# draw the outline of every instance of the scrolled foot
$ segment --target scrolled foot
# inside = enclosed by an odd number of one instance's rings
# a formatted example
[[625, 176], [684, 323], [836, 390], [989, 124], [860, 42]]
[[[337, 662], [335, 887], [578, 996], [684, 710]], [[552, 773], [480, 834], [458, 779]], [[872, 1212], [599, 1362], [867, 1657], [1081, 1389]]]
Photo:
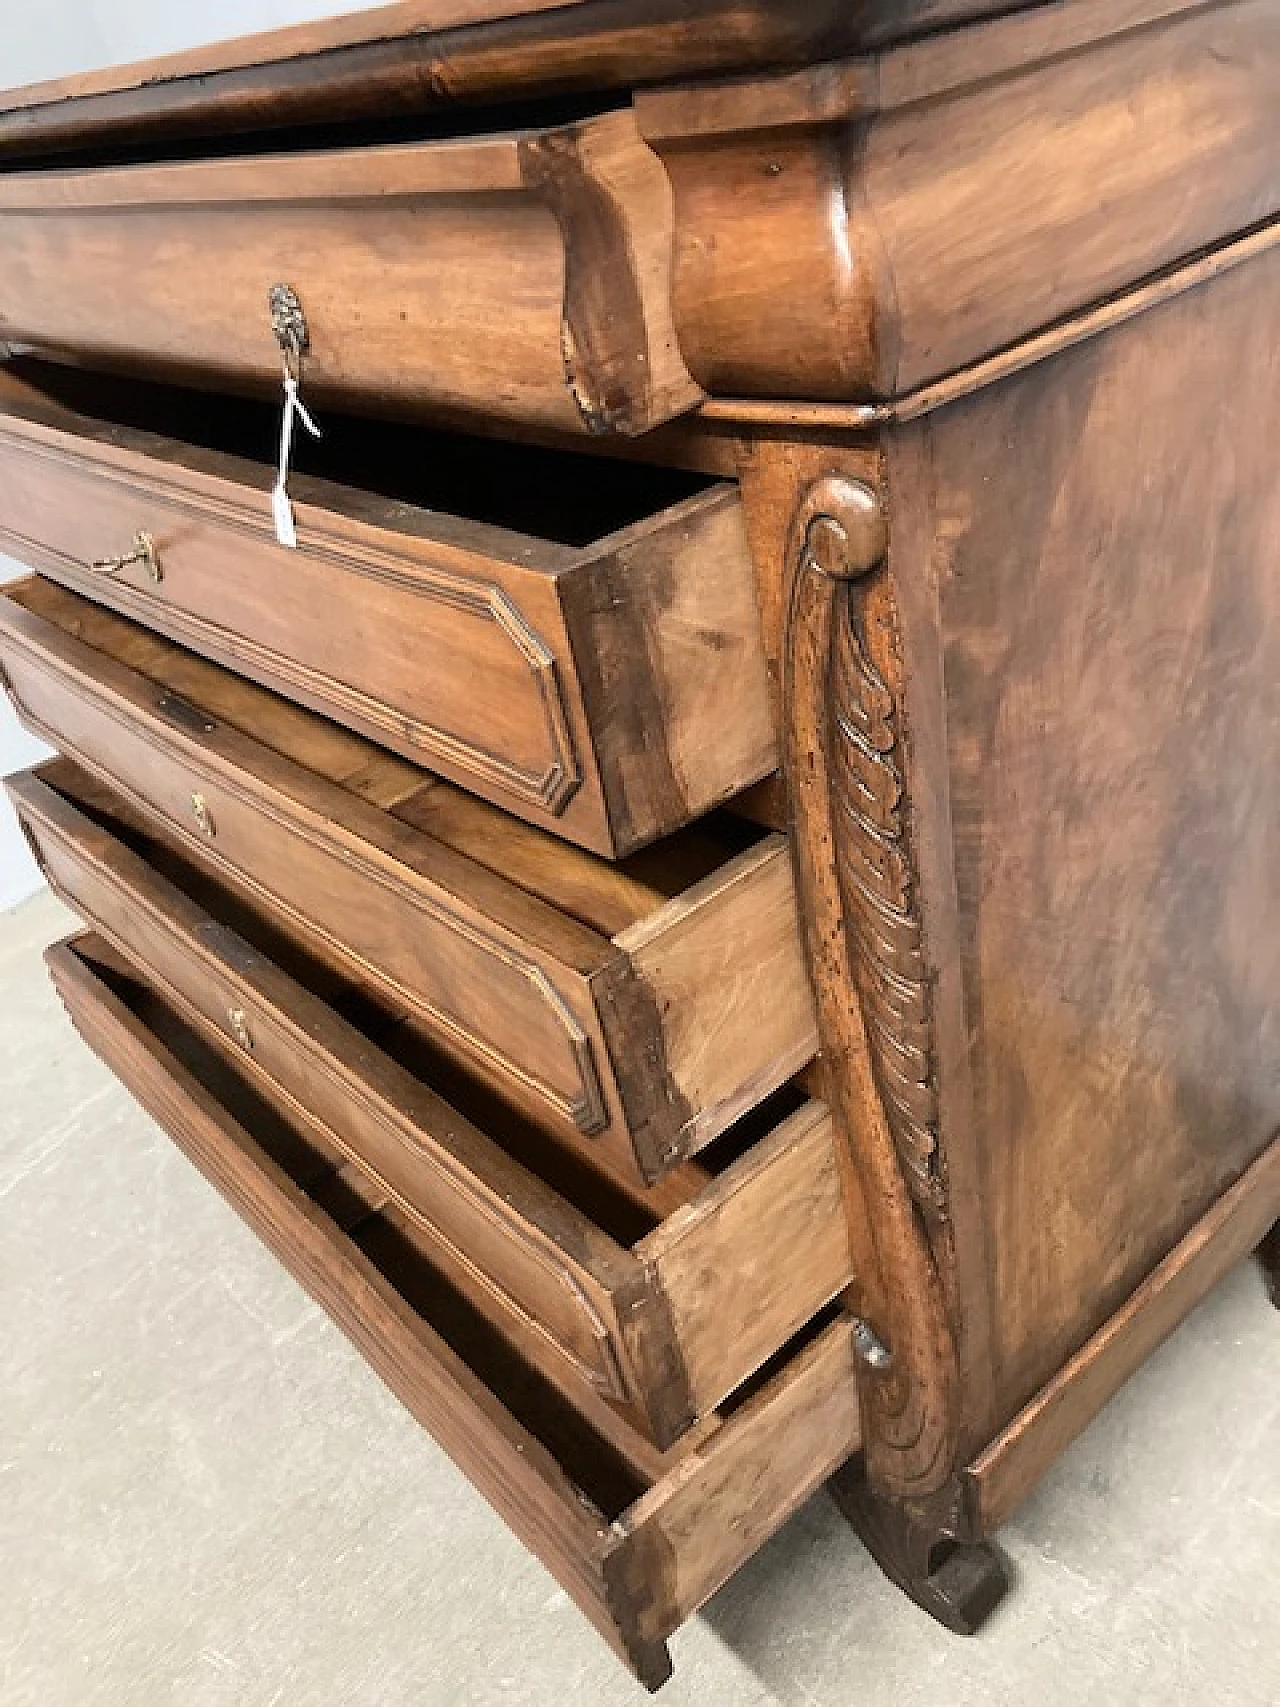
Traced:
[[1280, 1310], [1280, 1223], [1278, 1223], [1257, 1250], [1257, 1257], [1262, 1267], [1265, 1281], [1271, 1301], [1276, 1308]]
[[828, 1486], [836, 1502], [886, 1576], [926, 1612], [952, 1633], [969, 1636], [977, 1633], [1009, 1591], [1009, 1574], [999, 1552], [992, 1544], [961, 1543], [914, 1519], [910, 1514], [872, 1493], [856, 1463], [839, 1472]]

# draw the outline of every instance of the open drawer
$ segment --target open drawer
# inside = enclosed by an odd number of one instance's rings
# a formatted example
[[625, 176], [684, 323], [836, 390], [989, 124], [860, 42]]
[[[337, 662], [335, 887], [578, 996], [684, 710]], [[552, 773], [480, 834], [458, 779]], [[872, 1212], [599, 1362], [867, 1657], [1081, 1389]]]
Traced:
[[671, 1672], [664, 1642], [860, 1445], [854, 1350], [847, 1318], [820, 1324], [736, 1401], [662, 1458], [615, 1426], [603, 1432], [562, 1398], [433, 1266], [397, 1213], [350, 1193], [329, 1164], [95, 938], [80, 938], [49, 951], [49, 965], [64, 1002], [85, 1039], [289, 1268], [648, 1686], [657, 1688]]
[[556, 1380], [587, 1384], [664, 1448], [716, 1407], [852, 1281], [833, 1129], [825, 1107], [809, 1102], [743, 1123], [662, 1193], [622, 1194], [482, 1096], [412, 1036], [368, 1013], [366, 1004], [149, 831], [138, 813], [68, 761], [62, 759], [7, 784], [19, 818], [51, 886], [272, 1102], [322, 1136], [325, 1153], [345, 1156], [420, 1229], [425, 1248]]
[[323, 439], [298, 448], [305, 474], [293, 478], [299, 549], [276, 542], [270, 497], [277, 423], [270, 406], [27, 362], [0, 366], [0, 548], [108, 606], [337, 720], [564, 838], [616, 858], [671, 832], [773, 771], [777, 752], [751, 562], [737, 486], [643, 464], [328, 416]]
[[291, 290], [304, 322], [303, 384], [314, 398], [382, 408], [463, 411], [581, 433], [640, 433], [696, 405], [702, 397], [680, 358], [671, 318], [672, 192], [664, 169], [625, 110], [565, 126], [447, 141], [0, 176], [0, 342], [203, 382], [278, 386], [281, 364], [269, 299], [276, 286]]
[[707, 1144], [804, 1067], [816, 1053], [815, 1013], [802, 950], [786, 839], [716, 816], [620, 866], [597, 859], [526, 826], [358, 738], [52, 583], [32, 578], [0, 596], [0, 660], [13, 701], [29, 726], [113, 786], [205, 867], [284, 921], [295, 935], [544, 1126], [586, 1147], [600, 1165], [649, 1181]]

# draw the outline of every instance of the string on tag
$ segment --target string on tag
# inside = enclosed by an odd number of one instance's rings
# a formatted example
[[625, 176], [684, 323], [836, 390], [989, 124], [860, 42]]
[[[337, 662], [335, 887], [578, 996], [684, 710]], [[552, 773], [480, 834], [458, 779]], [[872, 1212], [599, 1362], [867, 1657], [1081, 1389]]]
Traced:
[[295, 420], [300, 419], [305, 429], [317, 439], [321, 433], [302, 401], [299, 394], [302, 358], [311, 344], [306, 316], [296, 292], [286, 282], [271, 285], [268, 296], [272, 330], [282, 355], [284, 398], [277, 479], [271, 496], [276, 534], [280, 544], [291, 549], [297, 549], [296, 523], [287, 488], [293, 445]]
[[296, 523], [287, 488], [292, 452], [295, 419], [300, 419], [305, 429], [315, 438], [321, 437], [321, 431], [300, 398], [298, 379], [286, 366], [283, 379], [284, 401], [281, 430], [277, 480], [272, 495], [273, 512], [277, 539], [281, 545], [291, 549], [297, 549]]

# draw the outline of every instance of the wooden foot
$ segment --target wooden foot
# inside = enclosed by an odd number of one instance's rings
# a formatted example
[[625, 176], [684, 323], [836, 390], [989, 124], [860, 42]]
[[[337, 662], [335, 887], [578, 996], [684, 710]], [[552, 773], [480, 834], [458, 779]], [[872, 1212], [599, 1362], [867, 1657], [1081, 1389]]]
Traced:
[[900, 1508], [883, 1500], [869, 1489], [858, 1464], [847, 1466], [828, 1484], [834, 1499], [886, 1576], [949, 1631], [963, 1635], [975, 1635], [1003, 1599], [1009, 1588], [1008, 1573], [999, 1553], [991, 1544], [962, 1544], [917, 1521]]
[[1262, 1267], [1270, 1298], [1276, 1308], [1280, 1310], [1280, 1224], [1278, 1222], [1256, 1252]]

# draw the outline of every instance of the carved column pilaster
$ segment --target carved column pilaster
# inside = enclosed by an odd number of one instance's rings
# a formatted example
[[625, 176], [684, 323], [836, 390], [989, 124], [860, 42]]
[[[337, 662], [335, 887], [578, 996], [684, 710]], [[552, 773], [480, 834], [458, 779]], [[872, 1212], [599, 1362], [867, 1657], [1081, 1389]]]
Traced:
[[879, 494], [865, 481], [830, 473], [807, 486], [792, 520], [779, 662], [785, 762], [795, 817], [795, 855], [809, 957], [817, 999], [828, 1098], [847, 1143], [847, 1191], [862, 1312], [890, 1357], [868, 1366], [864, 1388], [868, 1470], [876, 1485], [904, 1498], [929, 1499], [950, 1482], [955, 1459], [955, 1359], [943, 1294], [925, 1223], [945, 1217], [945, 1182], [938, 1142], [929, 1032], [929, 993], [918, 920], [905, 803], [905, 761], [898, 709], [899, 660], [891, 585], [886, 568], [887, 528]]
[[960, 1479], [960, 1377], [946, 1281], [950, 1237], [946, 1160], [938, 1113], [931, 982], [913, 851], [909, 790], [911, 766], [903, 712], [903, 667], [885, 508], [874, 453], [792, 445], [744, 457], [759, 547], [773, 551], [773, 564], [762, 562], [762, 605], [775, 661], [801, 915], [819, 1019], [825, 1092], [841, 1137], [846, 1204], [856, 1280], [847, 1302], [869, 1328], [860, 1382], [865, 1453], [834, 1480], [831, 1490], [885, 1571], [935, 1616], [955, 1630], [974, 1630], [1004, 1594], [1007, 1580], [994, 1552], [973, 1542]]

